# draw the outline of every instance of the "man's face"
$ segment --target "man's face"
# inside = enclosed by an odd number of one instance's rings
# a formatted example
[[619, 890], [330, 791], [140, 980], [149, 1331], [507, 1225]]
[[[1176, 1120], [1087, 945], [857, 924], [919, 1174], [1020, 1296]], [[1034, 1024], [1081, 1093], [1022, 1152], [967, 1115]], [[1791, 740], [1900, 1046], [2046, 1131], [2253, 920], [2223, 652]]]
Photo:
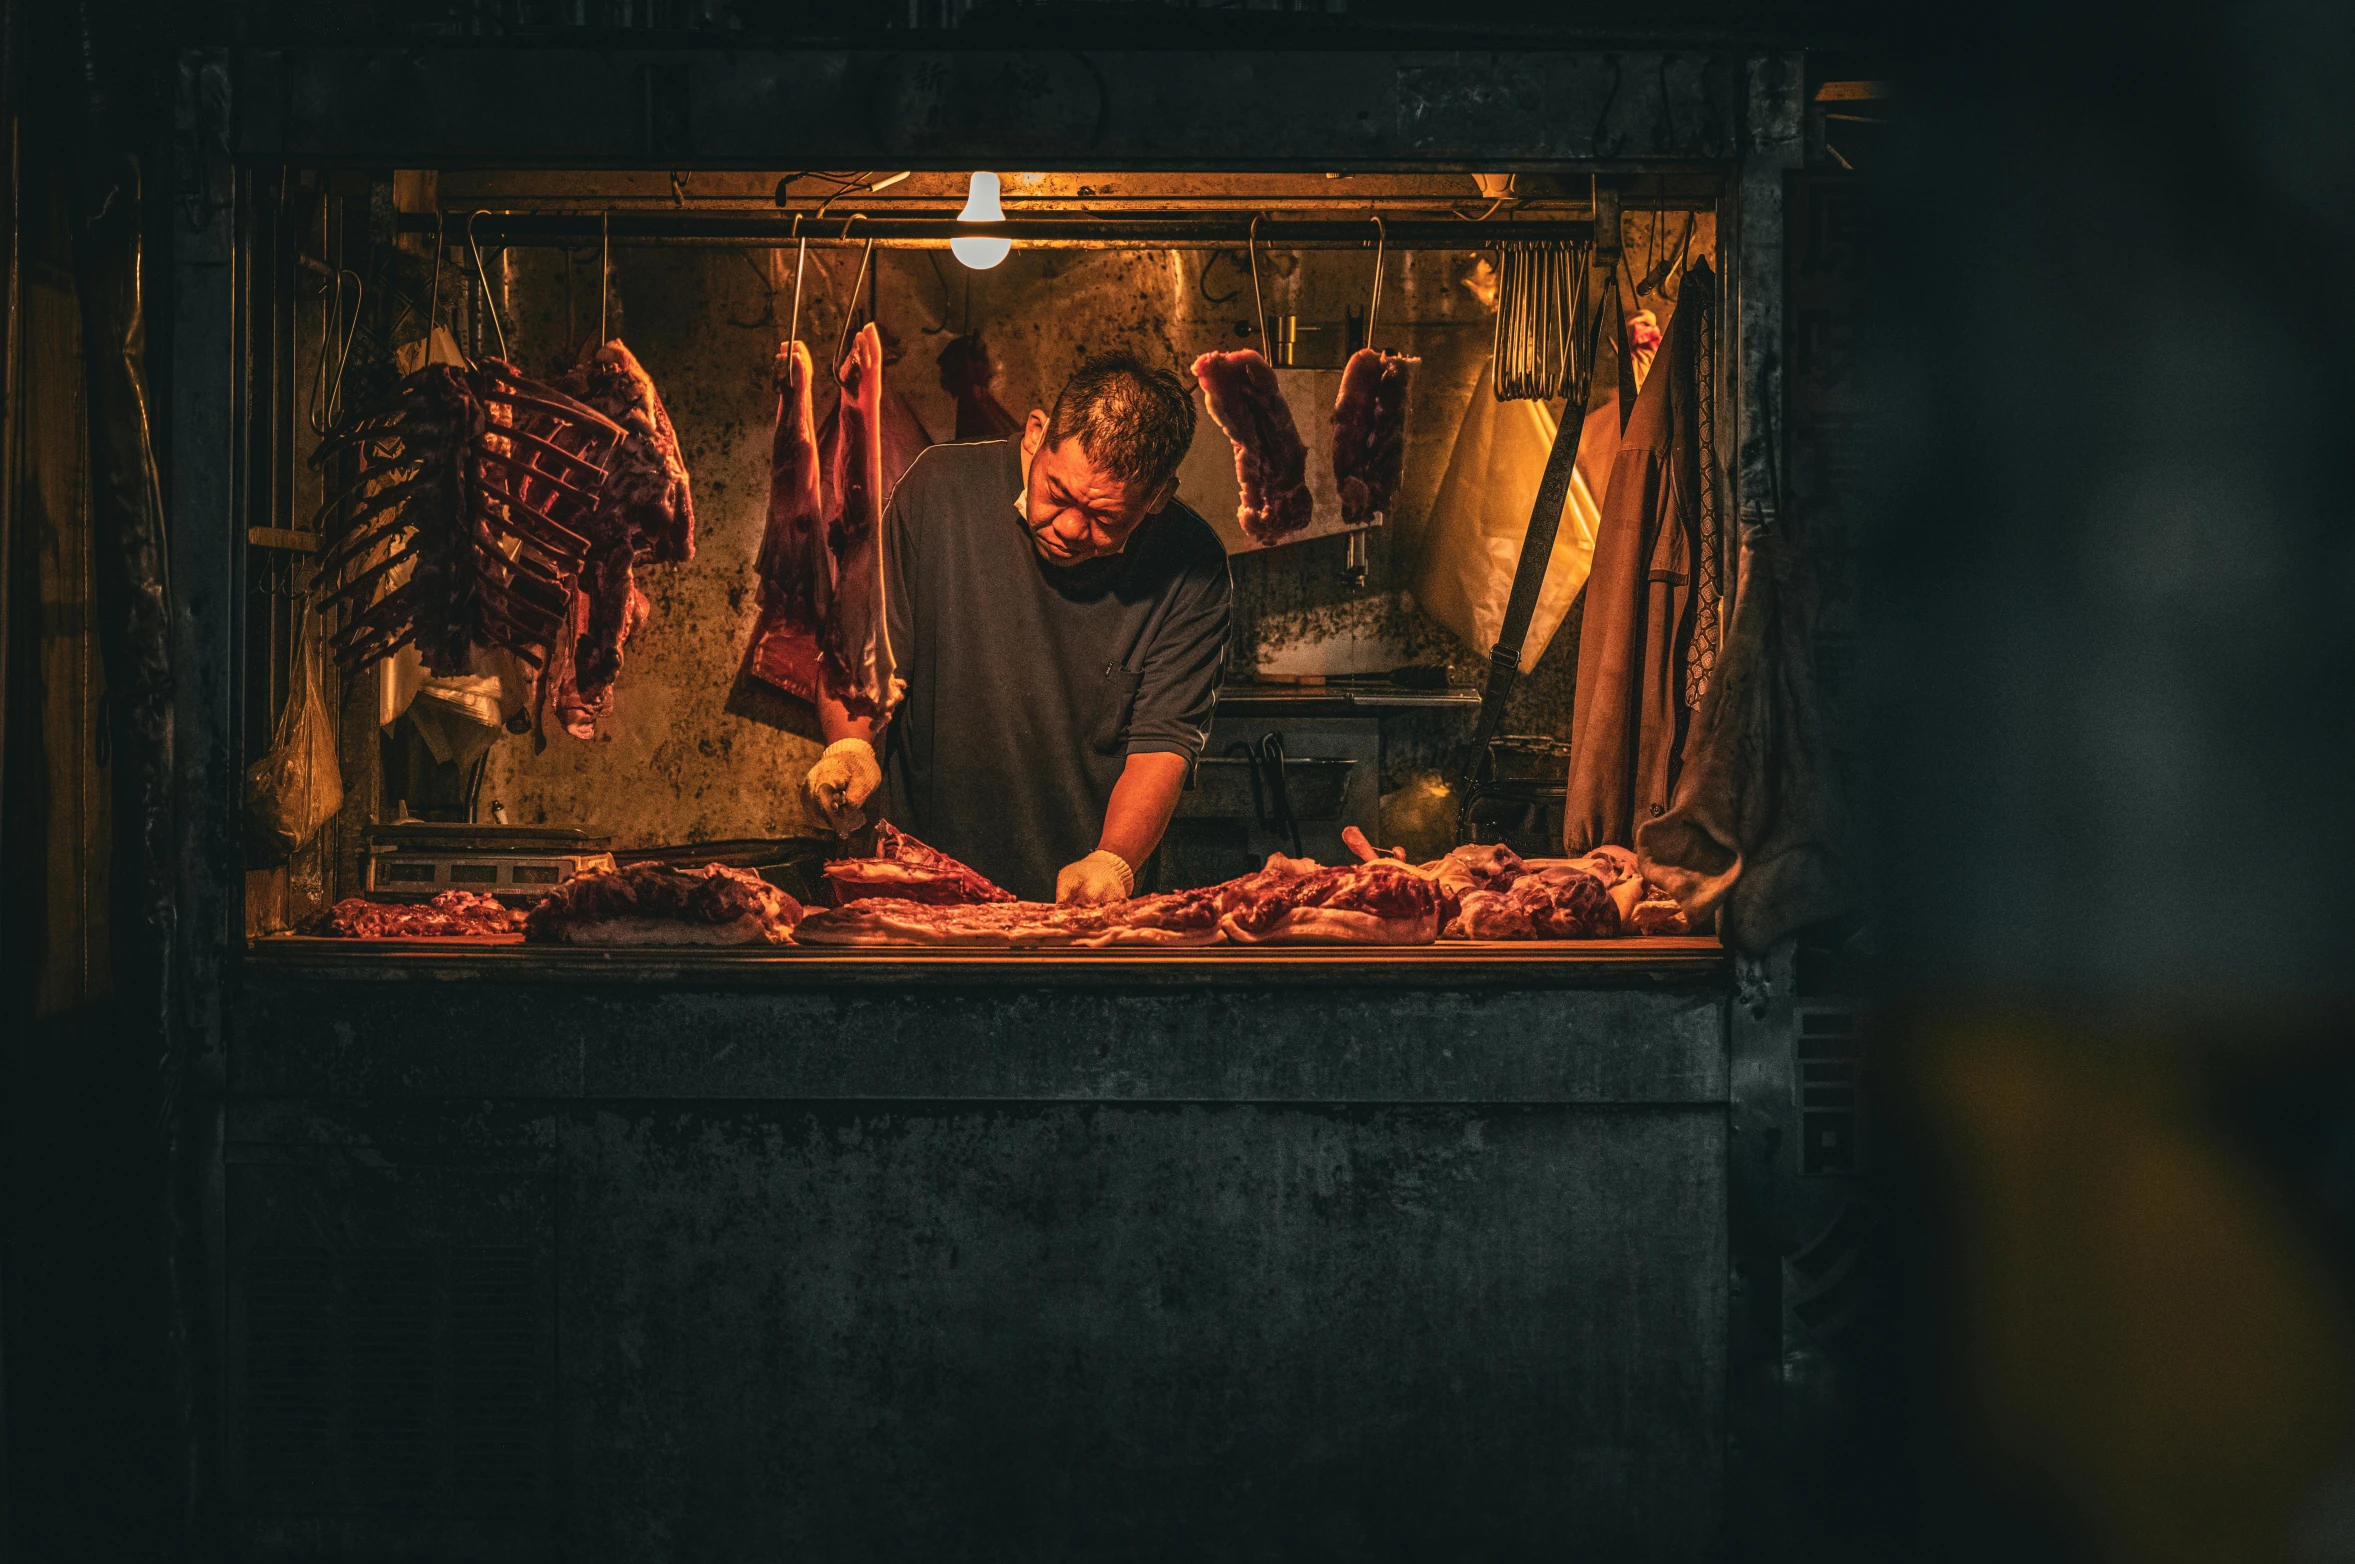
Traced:
[[1022, 446], [1026, 475], [1024, 517], [1039, 556], [1051, 563], [1067, 567], [1121, 552], [1146, 517], [1166, 505], [1175, 488], [1174, 479], [1151, 489], [1112, 477], [1091, 463], [1075, 436], [1051, 446], [1047, 444], [1048, 414], [1034, 409], [1027, 420]]

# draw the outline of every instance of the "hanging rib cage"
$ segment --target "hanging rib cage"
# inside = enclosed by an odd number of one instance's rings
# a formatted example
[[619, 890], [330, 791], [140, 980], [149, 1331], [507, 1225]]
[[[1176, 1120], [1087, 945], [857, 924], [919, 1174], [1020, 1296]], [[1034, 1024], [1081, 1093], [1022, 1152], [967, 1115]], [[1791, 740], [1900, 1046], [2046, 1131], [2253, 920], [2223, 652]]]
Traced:
[[310, 458], [317, 468], [355, 452], [360, 471], [322, 505], [317, 520], [329, 537], [314, 583], [322, 612], [344, 611], [331, 644], [346, 675], [413, 642], [436, 677], [470, 673], [474, 645], [503, 647], [537, 669], [569, 623], [578, 576], [589, 547], [579, 522], [597, 505], [622, 428], [589, 407], [525, 378], [510, 364], [488, 358], [471, 370], [434, 363], [403, 379], [391, 403], [333, 433]]

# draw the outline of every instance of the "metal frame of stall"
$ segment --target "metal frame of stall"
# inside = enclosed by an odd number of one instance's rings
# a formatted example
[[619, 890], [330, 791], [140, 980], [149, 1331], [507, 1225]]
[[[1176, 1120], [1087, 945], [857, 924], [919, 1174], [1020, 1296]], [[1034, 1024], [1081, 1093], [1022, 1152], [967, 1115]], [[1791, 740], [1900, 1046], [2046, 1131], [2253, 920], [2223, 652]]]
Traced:
[[[231, 1002], [247, 972], [240, 911], [238, 800], [247, 436], [239, 168], [250, 164], [562, 167], [1055, 166], [1150, 170], [1518, 170], [1610, 174], [1704, 167], [1726, 177], [1719, 250], [1728, 344], [1719, 392], [1733, 430], [1728, 512], [1747, 525], [1774, 526], [1781, 464], [1785, 180], [1802, 163], [1803, 65], [1799, 55], [1696, 47], [1645, 51], [1401, 52], [1133, 52], [389, 49], [190, 52], [179, 65], [170, 293], [169, 505], [177, 606], [176, 749], [180, 788], [181, 997], [191, 1040], [191, 1113], [206, 1147], [205, 1213], [216, 1263], [224, 1253], [223, 1103]], [[1728, 1122], [1725, 1536], [1740, 1554], [1773, 1555], [1784, 1420], [1783, 1254], [1823, 1198], [1795, 1179], [1795, 966], [1788, 950], [1763, 963], [1734, 963], [1723, 1085]], [[218, 1263], [209, 1279], [211, 1425], [224, 1429], [225, 1285]]]

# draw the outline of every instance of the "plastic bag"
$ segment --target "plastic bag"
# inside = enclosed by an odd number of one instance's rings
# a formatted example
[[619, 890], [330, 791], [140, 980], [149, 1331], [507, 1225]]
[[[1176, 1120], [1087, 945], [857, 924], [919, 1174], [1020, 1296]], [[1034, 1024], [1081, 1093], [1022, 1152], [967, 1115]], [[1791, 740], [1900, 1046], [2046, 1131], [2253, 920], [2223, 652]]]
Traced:
[[334, 726], [319, 688], [321, 650], [310, 612], [304, 611], [298, 635], [298, 680], [277, 720], [270, 751], [246, 773], [245, 820], [249, 844], [267, 862], [283, 861], [306, 843], [341, 806], [343, 793]]
[[[1416, 602], [1481, 655], [1490, 651], [1501, 629], [1531, 511], [1555, 434], [1556, 419], [1548, 403], [1533, 401], [1498, 402], [1492, 394], [1490, 372], [1485, 369], [1472, 393], [1449, 463], [1422, 534], [1422, 556], [1413, 586]], [[1584, 585], [1591, 566], [1604, 483], [1618, 444], [1619, 423], [1615, 397], [1590, 411], [1581, 430], [1577, 460], [1543, 585], [1522, 648], [1521, 671], [1532, 670]]]

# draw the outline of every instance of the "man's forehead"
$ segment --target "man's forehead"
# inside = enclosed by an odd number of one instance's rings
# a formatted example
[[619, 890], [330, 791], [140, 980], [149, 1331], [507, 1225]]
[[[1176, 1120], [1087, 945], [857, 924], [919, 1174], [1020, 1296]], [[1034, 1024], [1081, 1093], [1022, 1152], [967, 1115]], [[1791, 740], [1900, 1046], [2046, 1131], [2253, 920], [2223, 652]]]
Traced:
[[1088, 457], [1076, 434], [1048, 448], [1045, 453], [1055, 477], [1072, 498], [1085, 505], [1106, 510], [1122, 510], [1126, 501], [1137, 496], [1137, 486], [1120, 481], [1099, 467]]

